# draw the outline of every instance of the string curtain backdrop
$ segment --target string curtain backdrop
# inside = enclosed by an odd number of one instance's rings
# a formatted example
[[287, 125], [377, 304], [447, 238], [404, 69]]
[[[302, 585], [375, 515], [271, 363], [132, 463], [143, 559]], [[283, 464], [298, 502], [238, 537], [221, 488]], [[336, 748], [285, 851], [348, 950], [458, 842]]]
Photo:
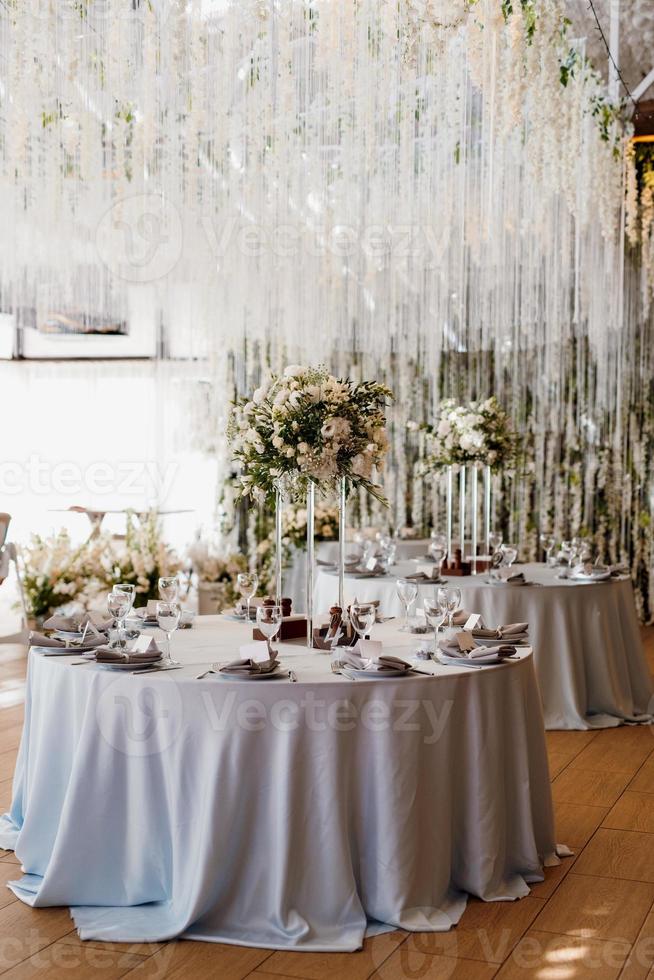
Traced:
[[[3, 307], [19, 318], [27, 311], [78, 310], [110, 317], [125, 316], [133, 290], [147, 290], [170, 353], [206, 359], [205, 384], [196, 384], [198, 436], [220, 462], [219, 484], [231, 474], [223, 430], [229, 399], [249, 390], [265, 371], [305, 359], [356, 377], [379, 377], [398, 394], [391, 415], [392, 449], [385, 480], [392, 524], [425, 527], [443, 520], [443, 490], [440, 479], [420, 477], [421, 438], [405, 422], [431, 420], [442, 398], [475, 399], [496, 395], [525, 439], [517, 472], [496, 475], [495, 518], [528, 557], [536, 557], [539, 529], [565, 535], [586, 531], [607, 558], [629, 560], [637, 580], [640, 613], [650, 618], [652, 392], [650, 282], [639, 261], [650, 242], [624, 236], [629, 127], [585, 56], [584, 40], [570, 34], [562, 0], [363, 0], [355, 5], [318, 0], [161, 1], [8, 2], [1, 9], [0, 207], [14, 233], [0, 241], [0, 285]], [[372, 504], [364, 503], [365, 519], [386, 520]]]

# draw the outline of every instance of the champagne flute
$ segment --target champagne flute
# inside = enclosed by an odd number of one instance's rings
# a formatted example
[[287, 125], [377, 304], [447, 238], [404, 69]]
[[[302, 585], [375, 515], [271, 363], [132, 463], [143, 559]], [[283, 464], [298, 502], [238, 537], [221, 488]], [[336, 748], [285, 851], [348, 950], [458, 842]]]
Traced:
[[405, 614], [404, 625], [399, 629], [404, 632], [409, 632], [409, 611], [418, 594], [418, 587], [416, 583], [405, 578], [401, 578], [396, 581], [396, 590], [399, 598], [403, 605]]
[[423, 607], [427, 624], [434, 629], [434, 653], [437, 653], [438, 647], [438, 632], [445, 620], [446, 616], [446, 612], [436, 594], [435, 600], [431, 600], [427, 598], [424, 599]]
[[124, 620], [130, 609], [132, 601], [130, 595], [125, 592], [113, 591], [107, 596], [107, 606], [109, 613], [113, 616], [116, 621], [117, 631], [117, 639], [114, 645], [122, 649], [125, 645], [124, 634]]
[[280, 605], [266, 605], [257, 607], [256, 614], [256, 620], [258, 629], [266, 638], [270, 659], [273, 659], [273, 651], [271, 647], [271, 640], [276, 636], [280, 629], [283, 617], [282, 613], [282, 609]]
[[158, 579], [158, 588], [160, 599], [166, 602], [174, 603], [178, 598], [179, 590], [179, 582], [177, 576], [163, 576]]
[[376, 607], [374, 603], [355, 603], [350, 606], [350, 620], [360, 640], [370, 638], [371, 631], [376, 619]]
[[179, 662], [172, 660], [171, 655], [171, 640], [172, 634], [178, 627], [181, 616], [181, 607], [178, 602], [170, 601], [159, 601], [156, 608], [157, 620], [159, 627], [166, 634], [167, 640], [167, 651], [166, 655], [161, 662], [162, 666], [179, 666]]
[[237, 587], [241, 597], [247, 599], [247, 621], [250, 622], [250, 603], [257, 590], [258, 584], [258, 575], [255, 573], [239, 573], [237, 577]]

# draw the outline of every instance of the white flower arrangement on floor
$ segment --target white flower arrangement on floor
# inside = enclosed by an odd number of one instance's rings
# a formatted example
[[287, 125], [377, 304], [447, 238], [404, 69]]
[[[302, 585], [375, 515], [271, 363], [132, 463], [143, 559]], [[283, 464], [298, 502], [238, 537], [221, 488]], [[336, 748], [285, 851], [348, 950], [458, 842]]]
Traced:
[[305, 493], [310, 481], [323, 493], [335, 492], [340, 478], [346, 477], [351, 486], [364, 489], [378, 499], [383, 500], [380, 488], [373, 481], [374, 470], [382, 465], [388, 447], [384, 406], [393, 396], [388, 388], [375, 382], [356, 382], [335, 378], [324, 369], [291, 365], [257, 389], [251, 399], [241, 399], [233, 408], [228, 431], [235, 459], [242, 463], [241, 493], [258, 501], [271, 500], [279, 484], [286, 486], [297, 499]]
[[245, 555], [202, 540], [197, 540], [187, 549], [192, 571], [197, 575], [199, 590], [207, 586], [212, 587], [212, 596], [213, 608], [217, 612], [234, 606], [239, 597], [236, 582], [238, 574], [247, 571], [247, 560]]
[[480, 464], [495, 468], [513, 463], [517, 452], [517, 438], [507, 414], [494, 396], [482, 402], [460, 407], [452, 398], [442, 402], [436, 424], [421, 427], [428, 433], [428, 449], [424, 462], [425, 470], [429, 471], [452, 465]]

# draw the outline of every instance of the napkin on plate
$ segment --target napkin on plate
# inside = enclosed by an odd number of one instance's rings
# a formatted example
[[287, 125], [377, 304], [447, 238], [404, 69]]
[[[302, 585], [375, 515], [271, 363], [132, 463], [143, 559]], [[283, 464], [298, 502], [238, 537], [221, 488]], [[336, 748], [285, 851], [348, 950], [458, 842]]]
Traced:
[[573, 579], [600, 581], [608, 580], [611, 576], [611, 569], [607, 566], [600, 566], [589, 563], [579, 563], [573, 570], [571, 577]]
[[346, 649], [339, 652], [336, 658], [341, 666], [357, 670], [376, 670], [380, 673], [387, 673], [403, 672], [410, 668], [411, 664], [393, 655], [382, 653], [373, 658], [363, 658], [356, 649]]
[[457, 642], [440, 643], [440, 648], [445, 655], [452, 659], [472, 660], [493, 657], [501, 659], [515, 655], [516, 651], [516, 647], [511, 644], [477, 645], [472, 649], [468, 651], [461, 650]]
[[279, 665], [279, 661], [274, 657], [269, 660], [258, 662], [250, 658], [245, 658], [232, 661], [221, 666], [219, 670], [223, 673], [238, 675], [249, 675], [256, 674], [271, 673], [275, 671]]
[[31, 631], [29, 635], [29, 646], [45, 647], [67, 649], [73, 653], [91, 649], [98, 647], [106, 643], [106, 637], [102, 636], [87, 636], [83, 644], [71, 643], [67, 645], [65, 641], [53, 637], [49, 637], [37, 631]]
[[90, 612], [79, 615], [74, 615], [54, 614], [44, 621], [44, 628], [48, 630], [57, 630], [67, 632], [82, 632], [89, 622], [96, 630], [105, 631], [110, 628], [113, 623], [113, 618], [105, 618], [98, 614]]
[[464, 609], [460, 609], [454, 613], [452, 620], [453, 625], [458, 626], [462, 626], [465, 624], [472, 614], [468, 611]]
[[501, 581], [507, 584], [517, 584], [524, 583], [526, 580], [523, 572], [514, 570], [512, 567], [498, 568], [495, 573], [496, 577]]
[[146, 652], [138, 652], [105, 646], [98, 647], [95, 652], [95, 659], [97, 663], [130, 663], [139, 664], [150, 663], [155, 664], [161, 657], [161, 651], [154, 643]]
[[511, 624], [501, 625], [494, 629], [479, 627], [474, 628], [471, 632], [473, 637], [477, 639], [505, 639], [511, 642], [525, 642], [528, 638], [528, 631], [529, 627], [528, 623], [513, 623]]

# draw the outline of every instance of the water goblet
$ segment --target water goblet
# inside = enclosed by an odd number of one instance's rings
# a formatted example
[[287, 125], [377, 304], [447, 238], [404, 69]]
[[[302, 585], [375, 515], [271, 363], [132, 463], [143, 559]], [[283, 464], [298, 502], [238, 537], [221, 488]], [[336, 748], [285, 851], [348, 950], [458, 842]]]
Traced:
[[266, 605], [257, 607], [256, 615], [256, 619], [258, 630], [265, 636], [271, 660], [274, 652], [271, 647], [271, 640], [276, 636], [280, 629], [283, 617], [281, 605]]
[[172, 660], [171, 655], [171, 638], [174, 631], [178, 628], [181, 616], [181, 606], [176, 601], [158, 601], [156, 609], [157, 621], [160, 629], [166, 634], [167, 640], [167, 648], [166, 655], [162, 658], [161, 665], [166, 667], [173, 666], [179, 666], [179, 662]]
[[542, 532], [539, 537], [541, 546], [545, 552], [545, 560], [548, 565], [551, 563], [551, 554], [556, 544], [556, 540], [554, 536]]
[[423, 605], [427, 624], [434, 629], [434, 653], [437, 653], [438, 647], [438, 631], [445, 621], [447, 612], [443, 607], [437, 596], [432, 600], [425, 598]]
[[107, 609], [116, 621], [117, 633], [117, 638], [115, 645], [121, 648], [125, 647], [124, 630], [124, 620], [131, 607], [132, 600], [130, 595], [125, 592], [112, 591], [107, 598]]
[[495, 553], [502, 547], [503, 541], [503, 533], [496, 531], [489, 534], [489, 544], [491, 549], [491, 553]]
[[247, 621], [250, 622], [250, 606], [251, 600], [255, 594], [258, 586], [258, 575], [255, 573], [239, 573], [237, 577], [237, 588], [242, 598], [245, 598], [247, 602]]
[[350, 606], [350, 621], [360, 640], [370, 638], [371, 631], [376, 619], [376, 607], [374, 603], [355, 603]]
[[442, 568], [446, 555], [446, 547], [440, 544], [435, 539], [430, 542], [429, 549], [430, 555], [438, 568], [437, 580], [440, 581], [441, 578]]
[[409, 611], [418, 594], [418, 587], [416, 583], [405, 578], [401, 578], [396, 581], [396, 592], [404, 608], [404, 623], [400, 630], [404, 632], [409, 632]]
[[163, 576], [158, 579], [158, 589], [160, 600], [173, 603], [178, 599], [179, 589], [179, 582], [177, 576]]
[[511, 567], [515, 560], [517, 559], [518, 551], [517, 547], [510, 545], [502, 545], [501, 549], [503, 556], [503, 564], [506, 566]]

